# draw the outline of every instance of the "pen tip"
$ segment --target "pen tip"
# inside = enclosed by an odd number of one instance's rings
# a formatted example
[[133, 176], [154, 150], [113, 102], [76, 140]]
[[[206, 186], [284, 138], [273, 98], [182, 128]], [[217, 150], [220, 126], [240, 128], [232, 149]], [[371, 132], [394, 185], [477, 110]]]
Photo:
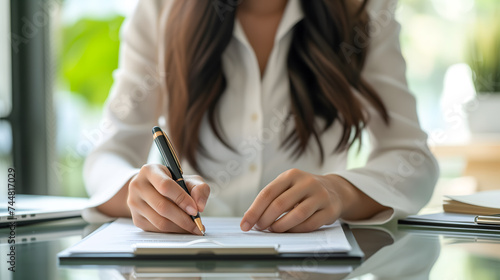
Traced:
[[196, 224], [199, 230], [203, 235], [204, 237], [205, 233], [205, 228], [203, 224], [202, 225], [201, 220], [199, 217], [194, 220], [194, 221]]

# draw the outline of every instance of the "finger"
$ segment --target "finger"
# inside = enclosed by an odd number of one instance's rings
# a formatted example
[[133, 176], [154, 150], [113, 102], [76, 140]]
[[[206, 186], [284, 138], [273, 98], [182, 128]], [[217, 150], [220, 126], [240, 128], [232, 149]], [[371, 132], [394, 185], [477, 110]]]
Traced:
[[140, 215], [137, 213], [131, 215], [135, 226], [139, 227], [140, 228], [145, 231], [152, 232], [160, 232], [157, 228], [150, 223], [146, 218], [141, 215]]
[[[134, 225], [146, 231], [157, 232], [166, 232], [159, 229], [154, 225], [144, 216], [139, 212], [135, 211], [133, 212], [132, 213], [132, 218]], [[173, 231], [169, 231], [167, 232], [178, 233], [186, 233], [186, 231], [180, 228], [178, 228], [172, 227]]]
[[277, 197], [281, 194], [292, 185], [292, 176], [282, 176], [280, 175], [274, 180], [261, 190], [254, 201], [245, 214], [241, 222], [240, 226], [243, 231], [247, 231], [251, 229], [259, 220], [264, 212], [271, 203]]
[[171, 179], [171, 175], [169, 171], [166, 167], [159, 165], [152, 165], [146, 168], [147, 177], [151, 183], [160, 194], [167, 197], [187, 213], [194, 216], [198, 214], [197, 206], [195, 202], [187, 192], [173, 180]]
[[190, 193], [194, 187], [201, 184], [206, 183], [202, 177], [198, 175], [184, 175], [184, 180], [185, 178], [186, 185], [189, 191]]
[[206, 203], [210, 194], [210, 188], [207, 183], [202, 180], [201, 177], [197, 176], [185, 176], [185, 179], [186, 185], [190, 191], [191, 196], [196, 203], [199, 211], [203, 212], [206, 205]]
[[[137, 209], [138, 214], [139, 214], [145, 218], [156, 228], [158, 232], [181, 233], [190, 233], [198, 235], [203, 235], [196, 226], [196, 225], [191, 219], [192, 226], [184, 228], [177, 224], [172, 220], [161, 215], [152, 208], [145, 202], [143, 203], [145, 204]], [[182, 213], [189, 218], [186, 213]]]
[[144, 204], [139, 206], [137, 210], [141, 212], [144, 216], [148, 217], [149, 211], [144, 213], [142, 209], [146, 207], [146, 210], [150, 208], [158, 214], [163, 217], [168, 219], [180, 227], [189, 232], [197, 234], [198, 230], [196, 225], [188, 214], [181, 209], [175, 204], [167, 198], [164, 197], [159, 193], [152, 187], [146, 188], [141, 192], [141, 196], [143, 200]]
[[327, 209], [322, 209], [314, 214], [306, 220], [298, 225], [293, 227], [286, 232], [297, 233], [312, 232], [325, 224], [329, 224], [330, 218], [333, 214], [326, 210]]
[[256, 223], [256, 227], [260, 229], [267, 229], [272, 224], [284, 213], [290, 210], [297, 204], [304, 200], [308, 192], [307, 187], [293, 186], [274, 199], [264, 212]]
[[284, 232], [289, 230], [292, 228], [297, 226], [305, 221], [318, 211], [318, 206], [317, 202], [313, 199], [310, 198], [305, 200], [300, 203], [286, 214], [276, 221], [270, 225], [270, 230], [273, 232]]

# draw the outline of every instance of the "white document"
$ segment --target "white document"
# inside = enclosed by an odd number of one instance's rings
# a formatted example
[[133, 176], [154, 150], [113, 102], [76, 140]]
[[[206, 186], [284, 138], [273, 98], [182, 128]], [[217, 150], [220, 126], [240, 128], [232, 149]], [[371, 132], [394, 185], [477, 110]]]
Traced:
[[475, 193], [470, 195], [456, 196], [452, 196], [448, 195], [447, 197], [456, 201], [464, 203], [483, 207], [492, 208], [496, 208], [500, 209], [500, 190], [492, 190], [490, 191], [486, 191]]
[[474, 223], [474, 219], [476, 215], [466, 214], [452, 213], [443, 212], [439, 213], [431, 214], [420, 215], [416, 215], [408, 216], [408, 219], [412, 219], [429, 220], [434, 221], [451, 222], [470, 223]]
[[83, 240], [68, 250], [70, 254], [87, 253], [133, 253], [135, 244], [153, 243], [158, 244], [171, 244], [175, 246], [192, 244], [199, 240], [222, 246], [272, 246], [279, 245], [278, 253], [303, 253], [346, 252], [350, 251], [351, 247], [338, 221], [331, 225], [325, 226], [313, 232], [307, 233], [275, 233], [252, 230], [248, 232], [242, 232], [239, 225], [242, 218], [229, 218], [205, 217], [202, 220], [206, 228], [206, 236], [197, 236], [190, 234], [173, 234], [146, 232], [136, 227], [130, 219], [121, 218]]

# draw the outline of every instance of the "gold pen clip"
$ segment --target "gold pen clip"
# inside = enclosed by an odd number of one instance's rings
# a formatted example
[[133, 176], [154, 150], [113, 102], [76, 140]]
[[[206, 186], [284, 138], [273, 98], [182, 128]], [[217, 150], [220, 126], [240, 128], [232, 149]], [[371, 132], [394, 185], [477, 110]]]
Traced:
[[176, 163], [182, 175], [183, 173], [183, 171], [181, 166], [176, 152], [170, 140], [166, 134], [162, 131], [163, 136], [166, 138], [168, 146], [172, 153], [174, 157]]

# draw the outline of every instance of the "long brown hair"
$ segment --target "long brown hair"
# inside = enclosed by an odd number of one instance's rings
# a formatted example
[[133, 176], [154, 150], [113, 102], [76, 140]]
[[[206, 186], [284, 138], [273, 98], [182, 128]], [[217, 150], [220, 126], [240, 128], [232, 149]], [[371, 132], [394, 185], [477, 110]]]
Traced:
[[[355, 30], [365, 30], [369, 19], [365, 8], [368, 0], [360, 2], [351, 0], [300, 0], [305, 15], [303, 20], [296, 24], [287, 60], [290, 89], [291, 111], [288, 117], [294, 120], [295, 128], [282, 142], [283, 147], [293, 149], [293, 156], [298, 157], [304, 153], [311, 135], [319, 147], [321, 164], [324, 159], [324, 151], [319, 136], [337, 121], [343, 126], [343, 133], [334, 151], [341, 151], [347, 149], [357, 140], [361, 140], [361, 133], [367, 122], [366, 110], [355, 96], [353, 89], [357, 90], [375, 109], [387, 125], [389, 121], [388, 113], [382, 101], [375, 91], [360, 75], [366, 58], [367, 48], [358, 48], [355, 39]], [[222, 55], [231, 40], [236, 13], [235, 0], [218, 0], [224, 9], [222, 14], [213, 4], [212, 0], [176, 0], [170, 13], [166, 33], [166, 81], [168, 93], [168, 123], [172, 139], [181, 156], [186, 158], [193, 168], [201, 173], [196, 158], [196, 153], [209, 156], [199, 137], [199, 130], [203, 117], [207, 117], [211, 128], [218, 139], [231, 150], [236, 150], [228, 144], [220, 125], [217, 104], [227, 86], [222, 67]], [[341, 49], [346, 46], [357, 49], [347, 57]], [[315, 121], [316, 117], [324, 119], [325, 126], [319, 128]]]

